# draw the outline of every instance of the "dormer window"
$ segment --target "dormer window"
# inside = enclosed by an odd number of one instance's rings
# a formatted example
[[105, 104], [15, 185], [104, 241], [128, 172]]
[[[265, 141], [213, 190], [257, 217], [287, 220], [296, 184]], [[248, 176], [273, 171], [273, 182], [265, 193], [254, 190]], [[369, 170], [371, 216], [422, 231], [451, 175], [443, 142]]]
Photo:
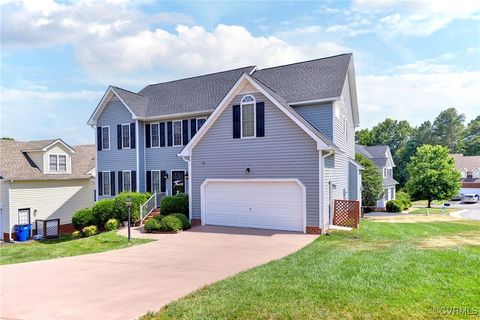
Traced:
[[66, 155], [62, 155], [52, 154], [50, 155], [49, 156], [49, 171], [52, 172], [66, 172], [67, 170], [66, 159]]
[[255, 120], [255, 98], [251, 95], [247, 95], [242, 98], [241, 103], [241, 128], [242, 138], [250, 138], [255, 136], [255, 129], [256, 125]]
[[461, 176], [461, 178], [464, 179], [467, 177], [467, 170], [463, 168], [460, 170]]
[[480, 178], [480, 168], [474, 168], [472, 172], [472, 177], [476, 179], [479, 178]]

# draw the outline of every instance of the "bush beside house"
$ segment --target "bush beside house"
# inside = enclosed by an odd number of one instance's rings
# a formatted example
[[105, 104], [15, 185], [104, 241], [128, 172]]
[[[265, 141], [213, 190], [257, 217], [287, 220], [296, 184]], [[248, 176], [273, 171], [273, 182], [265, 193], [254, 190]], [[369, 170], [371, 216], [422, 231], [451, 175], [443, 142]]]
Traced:
[[85, 227], [95, 224], [95, 221], [93, 213], [91, 208], [85, 208], [77, 211], [75, 213], [72, 218], [72, 226], [77, 230], [81, 230]]
[[132, 222], [136, 221], [140, 219], [140, 206], [144, 204], [148, 199], [147, 194], [142, 193], [130, 192], [122, 192], [115, 197], [113, 201], [114, 203], [114, 209], [115, 215], [118, 220], [122, 222], [127, 221], [128, 217], [128, 209], [126, 203], [126, 199], [129, 198], [131, 199], [131, 220]]
[[163, 216], [166, 216], [175, 213], [183, 213], [188, 219], [189, 211], [189, 199], [187, 194], [178, 194], [174, 196], [167, 196], [162, 199], [160, 206], [160, 211]]
[[109, 219], [115, 218], [114, 205], [114, 200], [112, 199], [103, 199], [98, 201], [93, 205], [92, 210], [94, 218], [95, 223], [94, 223], [98, 228], [102, 228]]

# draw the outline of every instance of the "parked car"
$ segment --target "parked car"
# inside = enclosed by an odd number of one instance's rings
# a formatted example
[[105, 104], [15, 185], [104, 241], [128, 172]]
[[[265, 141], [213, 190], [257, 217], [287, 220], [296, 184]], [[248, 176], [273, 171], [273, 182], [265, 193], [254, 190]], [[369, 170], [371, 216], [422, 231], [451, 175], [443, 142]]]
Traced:
[[465, 203], [478, 203], [479, 199], [479, 195], [473, 194], [466, 194], [465, 196], [464, 194], [463, 201]]
[[460, 201], [462, 200], [464, 195], [463, 194], [459, 194], [455, 196], [450, 200], [453, 201]]

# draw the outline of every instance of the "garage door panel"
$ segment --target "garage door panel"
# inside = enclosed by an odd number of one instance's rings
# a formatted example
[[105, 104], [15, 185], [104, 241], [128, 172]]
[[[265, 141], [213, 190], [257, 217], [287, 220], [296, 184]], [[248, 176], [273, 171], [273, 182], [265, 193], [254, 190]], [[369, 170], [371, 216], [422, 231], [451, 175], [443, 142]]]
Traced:
[[211, 182], [207, 184], [204, 191], [205, 215], [205, 224], [273, 229], [299, 231], [303, 231], [303, 192], [302, 188], [298, 183], [290, 181], [288, 182], [231, 182], [224, 181], [220, 182]]

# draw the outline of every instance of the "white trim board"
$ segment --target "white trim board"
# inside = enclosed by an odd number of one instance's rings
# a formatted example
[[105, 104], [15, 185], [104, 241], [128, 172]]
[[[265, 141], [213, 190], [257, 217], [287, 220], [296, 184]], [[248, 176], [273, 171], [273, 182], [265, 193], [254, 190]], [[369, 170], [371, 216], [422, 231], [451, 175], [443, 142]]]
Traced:
[[88, 125], [95, 126], [97, 125], [97, 120], [100, 115], [103, 111], [106, 106], [106, 105], [114, 95], [120, 100], [131, 114], [133, 120], [136, 120], [138, 117], [134, 114], [132, 110], [125, 102], [115, 90], [112, 86], [109, 86], [107, 90], [103, 96], [101, 100], [87, 122]]

